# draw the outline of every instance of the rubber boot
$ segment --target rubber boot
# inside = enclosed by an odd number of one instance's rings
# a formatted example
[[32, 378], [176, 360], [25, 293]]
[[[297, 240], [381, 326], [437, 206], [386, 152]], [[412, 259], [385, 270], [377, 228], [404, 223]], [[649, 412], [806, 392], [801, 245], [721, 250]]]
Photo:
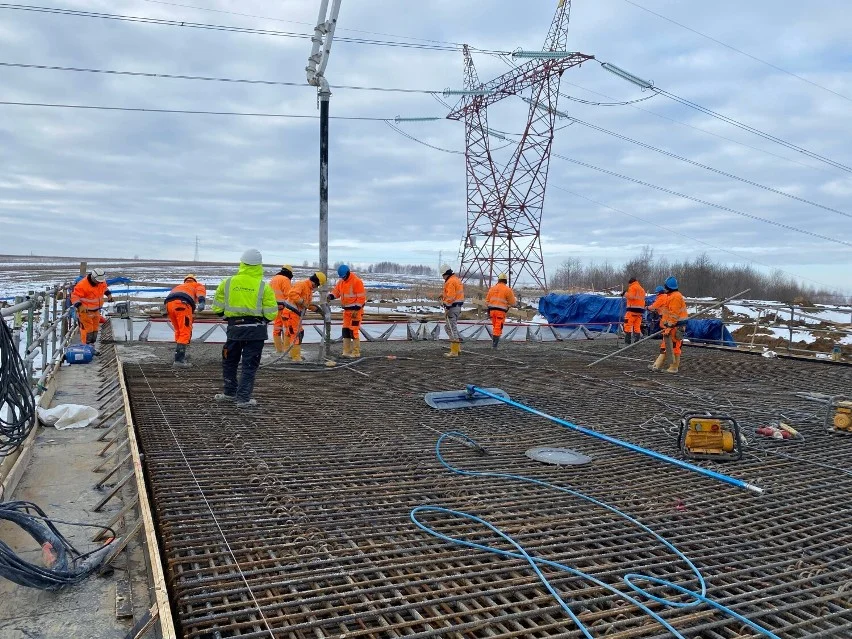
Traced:
[[360, 341], [358, 338], [354, 338], [350, 341], [352, 342], [351, 357], [354, 358], [361, 358], [360, 345]]
[[679, 372], [679, 367], [681, 355], [674, 355], [672, 363], [664, 372], [669, 373], [675, 374]]
[[286, 350], [282, 336], [283, 335], [277, 334], [279, 335], [273, 334], [273, 340], [276, 352], [281, 353]]
[[666, 356], [665, 353], [660, 353], [658, 357], [653, 364], [649, 366], [650, 370], [655, 371], [661, 371], [665, 363]]
[[500, 336], [492, 336], [492, 348], [495, 349], [497, 348], [500, 340]]
[[628, 345], [632, 343], [632, 333], [629, 333], [629, 332], [624, 334], [625, 344]]
[[452, 358], [459, 357], [460, 351], [460, 344], [457, 342], [450, 342], [450, 351], [443, 356]]
[[191, 362], [186, 361], [186, 354], [187, 346], [184, 344], [176, 344], [173, 367], [176, 368], [188, 368], [192, 366]]
[[351, 358], [352, 348], [352, 339], [347, 337], [343, 337], [343, 346], [342, 357], [347, 358]]
[[290, 343], [291, 343], [289, 334], [283, 332], [282, 337], [283, 351], [285, 351], [290, 347]]
[[296, 363], [300, 363], [304, 361], [301, 355], [301, 344], [297, 344], [293, 345], [290, 351], [290, 358], [292, 362]]
[[632, 334], [632, 343], [634, 343], [634, 344], [638, 342], [642, 339], [642, 337], [641, 333], [637, 332]]

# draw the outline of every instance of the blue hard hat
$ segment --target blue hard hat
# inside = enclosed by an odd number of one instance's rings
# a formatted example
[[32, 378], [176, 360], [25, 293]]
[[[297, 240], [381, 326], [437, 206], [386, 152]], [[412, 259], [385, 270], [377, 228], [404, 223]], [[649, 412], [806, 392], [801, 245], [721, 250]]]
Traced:
[[347, 265], [343, 264], [338, 267], [337, 272], [338, 276], [342, 278], [344, 278], [350, 273], [350, 269]]
[[665, 280], [665, 287], [671, 290], [678, 290], [678, 284], [677, 279], [673, 276], [670, 277]]
[[654, 291], [655, 294], [659, 294], [665, 292], [665, 288], [662, 286], [657, 286]]

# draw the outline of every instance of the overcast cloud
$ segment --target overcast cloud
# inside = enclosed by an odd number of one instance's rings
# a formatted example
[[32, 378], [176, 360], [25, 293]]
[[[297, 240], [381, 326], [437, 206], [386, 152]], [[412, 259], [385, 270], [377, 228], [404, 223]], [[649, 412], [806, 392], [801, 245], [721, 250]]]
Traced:
[[[199, 234], [202, 260], [235, 260], [246, 246], [258, 246], [269, 263], [317, 260], [317, 120], [111, 112], [0, 105], [0, 252], [190, 259]], [[746, 257], [849, 291], [852, 249], [734, 215], [553, 158], [542, 226], [546, 264], [551, 274], [565, 257], [622, 262], [646, 244], [674, 260], [706, 250], [718, 261], [744, 262]], [[625, 68], [667, 90], [842, 163], [852, 166], [852, 103], [736, 53], [619, 0], [574, 0], [569, 47]], [[364, 263], [385, 260], [437, 264], [439, 250], [453, 263], [466, 225], [464, 156], [437, 151], [400, 136], [381, 122], [334, 120], [331, 129], [330, 259]], [[302, 82], [310, 41], [303, 40], [0, 10], [0, 62], [7, 62]], [[591, 106], [562, 98], [558, 109], [590, 123], [836, 209], [852, 213], [852, 176], [658, 96], [634, 106]], [[697, 3], [671, 0], [640, 0], [641, 4], [852, 98], [852, 14], [837, 0]], [[0, 100], [199, 110], [316, 114], [316, 93], [306, 88], [142, 78], [0, 67]], [[557, 132], [554, 150], [559, 154], [775, 221], [852, 242], [852, 220], [697, 168], [576, 124]], [[554, 1], [344, 0], [337, 35], [369, 38], [350, 29], [469, 43], [486, 49], [540, 49], [555, 8]], [[335, 42], [327, 75], [331, 83], [437, 90], [462, 87], [462, 54]], [[309, 26], [204, 11], [139, 0], [49, 1], [50, 6], [309, 33]], [[369, 92], [335, 89], [331, 114], [385, 118], [446, 115], [446, 110], [429, 95]], [[562, 91], [582, 100], [605, 100], [591, 90], [625, 101], [644, 97], [639, 89], [605, 72], [594, 62], [565, 73]], [[179, 3], [313, 23], [318, 2], [304, 0], [174, 0]], [[464, 150], [464, 127], [459, 122], [401, 124], [408, 133], [437, 147]], [[512, 132], [524, 125], [526, 105], [516, 99], [489, 114], [491, 127]], [[552, 187], [560, 187], [743, 256], [720, 252]], [[475, 57], [481, 80], [506, 72], [506, 64], [492, 56]], [[670, 122], [672, 118], [735, 142]]]

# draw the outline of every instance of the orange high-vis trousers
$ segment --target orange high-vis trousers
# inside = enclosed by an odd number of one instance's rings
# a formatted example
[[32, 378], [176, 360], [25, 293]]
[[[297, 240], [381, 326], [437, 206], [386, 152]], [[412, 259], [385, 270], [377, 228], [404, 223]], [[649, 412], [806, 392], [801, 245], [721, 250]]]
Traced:
[[624, 333], [641, 333], [642, 313], [634, 312], [628, 312], [625, 314], [624, 329]]
[[493, 336], [498, 337], [502, 336], [503, 329], [505, 321], [507, 315], [506, 311], [492, 309], [490, 311], [490, 315], [493, 331]]
[[344, 309], [342, 326], [343, 332], [343, 337], [348, 337], [359, 341], [359, 332], [361, 321], [363, 314], [363, 309], [353, 310], [348, 310]]
[[302, 338], [304, 334], [302, 327], [301, 316], [298, 314], [288, 310], [286, 310], [282, 312], [283, 314], [283, 318], [284, 326], [290, 339], [291, 345], [298, 345], [302, 343]]
[[289, 312], [285, 310], [279, 310], [278, 314], [275, 319], [273, 323], [273, 336], [279, 336], [283, 334], [285, 330], [285, 313]]
[[99, 309], [87, 309], [81, 306], [77, 311], [79, 325], [81, 344], [87, 344], [87, 337], [89, 333], [96, 333], [99, 331], [101, 315]]
[[190, 305], [180, 300], [175, 300], [170, 302], [166, 305], [168, 316], [174, 329], [175, 341], [176, 344], [189, 344], [192, 336], [193, 316], [193, 312]]

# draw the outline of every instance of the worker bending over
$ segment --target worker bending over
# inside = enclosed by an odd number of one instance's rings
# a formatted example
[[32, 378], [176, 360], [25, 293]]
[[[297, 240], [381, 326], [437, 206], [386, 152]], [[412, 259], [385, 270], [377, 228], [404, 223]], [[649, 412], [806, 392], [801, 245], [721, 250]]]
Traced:
[[[113, 301], [112, 293], [107, 286], [104, 269], [95, 268], [75, 285], [71, 294], [71, 302], [77, 313], [79, 325], [81, 343], [92, 345], [96, 344], [101, 318], [101, 311], [105, 296], [109, 303]], [[95, 350], [95, 354], [100, 355], [99, 351]]]
[[293, 362], [301, 362], [305, 360], [301, 355], [301, 345], [304, 335], [302, 326], [304, 314], [309, 310], [322, 313], [321, 308], [312, 302], [313, 292], [328, 281], [325, 274], [321, 272], [316, 272], [308, 278], [293, 285], [288, 293], [288, 297], [284, 305], [284, 324], [291, 344], [290, 357]]
[[293, 274], [291, 265], [283, 265], [280, 270], [270, 281], [270, 285], [274, 292], [279, 306], [279, 312], [273, 324], [273, 340], [277, 353], [285, 352], [290, 345], [290, 340], [285, 330], [284, 325], [285, 303], [291, 287]]
[[[257, 371], [261, 360], [263, 347], [267, 337], [267, 324], [275, 319], [278, 313], [278, 307], [273, 289], [263, 281], [262, 253], [255, 249], [249, 249], [242, 254], [237, 274], [226, 279], [219, 284], [214, 297], [213, 311], [227, 320], [226, 342], [222, 352], [223, 380], [223, 392], [214, 396], [215, 400], [222, 402], [236, 402], [237, 408], [251, 408], [257, 404], [251, 396]], [[242, 361], [239, 378], [236, 374]]]
[[326, 301], [330, 302], [335, 299], [339, 299], [343, 308], [343, 322], [342, 326], [343, 348], [342, 356], [346, 358], [356, 358], [360, 357], [359, 329], [366, 299], [366, 293], [363, 281], [344, 264], [338, 267], [337, 272], [340, 278], [336, 284], [332, 292], [328, 294]]
[[653, 366], [654, 370], [661, 370], [666, 364], [665, 373], [677, 373], [679, 369], [686, 318], [688, 314], [685, 300], [678, 289], [678, 283], [675, 277], [669, 277], [665, 282], [665, 301], [660, 307], [662, 318], [661, 323], [663, 331], [663, 344], [665, 351], [657, 360]]
[[641, 324], [645, 308], [645, 297], [646, 293], [644, 289], [636, 278], [630, 278], [627, 290], [621, 294], [625, 297], [626, 303], [626, 308], [624, 324], [625, 343], [630, 344], [637, 342], [641, 339]]
[[498, 275], [498, 282], [488, 290], [486, 297], [486, 302], [492, 324], [492, 347], [496, 349], [502, 335], [502, 331], [509, 308], [516, 305], [517, 301], [514, 292], [508, 285], [508, 279], [506, 274], [502, 273]]
[[458, 357], [460, 353], [461, 338], [458, 328], [458, 321], [464, 301], [464, 288], [460, 279], [447, 264], [441, 267], [444, 281], [442, 300], [445, 310], [446, 328], [450, 342], [450, 352], [445, 354], [446, 357]]
[[174, 287], [165, 299], [165, 304], [168, 315], [174, 330], [176, 346], [173, 367], [190, 367], [191, 365], [187, 359], [187, 351], [191, 341], [194, 316], [194, 312], [204, 310], [206, 299], [206, 287], [198, 282], [194, 274], [189, 274], [184, 279], [183, 284]]

